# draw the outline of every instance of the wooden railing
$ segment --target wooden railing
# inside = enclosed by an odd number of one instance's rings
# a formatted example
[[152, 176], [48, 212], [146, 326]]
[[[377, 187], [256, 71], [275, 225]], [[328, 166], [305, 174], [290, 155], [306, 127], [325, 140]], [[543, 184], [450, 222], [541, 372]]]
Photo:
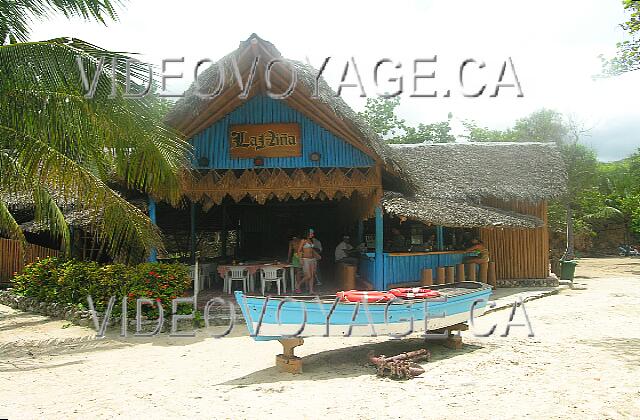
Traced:
[[39, 258], [43, 258], [51, 256], [59, 256], [60, 251], [32, 244], [28, 244], [26, 250], [26, 255], [23, 256], [23, 251], [20, 242], [4, 238], [0, 238], [0, 283], [8, 283], [15, 273], [21, 273], [25, 265], [35, 261]]

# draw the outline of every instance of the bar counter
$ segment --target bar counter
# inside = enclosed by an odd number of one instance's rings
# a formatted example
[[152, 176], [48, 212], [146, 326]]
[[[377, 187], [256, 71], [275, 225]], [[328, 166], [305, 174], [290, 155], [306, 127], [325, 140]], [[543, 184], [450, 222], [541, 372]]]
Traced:
[[422, 269], [427, 268], [435, 269], [441, 266], [454, 266], [463, 262], [464, 257], [473, 255], [475, 254], [462, 251], [407, 252], [383, 252], [383, 284], [379, 285], [374, 283], [375, 275], [375, 253], [368, 252], [362, 255], [359, 265], [359, 274], [373, 284], [376, 289], [385, 290], [392, 284], [415, 282], [420, 282]]

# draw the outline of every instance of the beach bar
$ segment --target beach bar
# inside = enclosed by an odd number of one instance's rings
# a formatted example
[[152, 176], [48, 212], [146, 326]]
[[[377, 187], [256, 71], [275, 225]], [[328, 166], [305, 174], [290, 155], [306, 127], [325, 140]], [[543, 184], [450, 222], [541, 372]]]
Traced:
[[[181, 236], [174, 245], [187, 244], [192, 261], [212, 249], [210, 237], [217, 237], [217, 257], [227, 262], [257, 259], [285, 260], [288, 239], [312, 227], [322, 240], [325, 250], [322, 265], [332, 278], [333, 250], [344, 234], [349, 234], [360, 248], [357, 276], [377, 289], [387, 289], [391, 285], [424, 283], [425, 269], [430, 269], [434, 283], [487, 274], [486, 268], [463, 266], [470, 237], [481, 239], [490, 251], [492, 272], [498, 281], [508, 279], [544, 279], [549, 276], [548, 237], [546, 223], [546, 200], [563, 195], [566, 173], [554, 145], [533, 143], [473, 143], [389, 145], [373, 132], [309, 65], [284, 58], [272, 44], [253, 34], [235, 50], [202, 72], [197, 81], [176, 104], [166, 120], [186, 135], [194, 147], [193, 175], [185, 184], [188, 209], [174, 209], [150, 198], [149, 213], [169, 238]], [[234, 73], [247, 82], [241, 87]], [[274, 94], [291, 90], [288, 96]]]

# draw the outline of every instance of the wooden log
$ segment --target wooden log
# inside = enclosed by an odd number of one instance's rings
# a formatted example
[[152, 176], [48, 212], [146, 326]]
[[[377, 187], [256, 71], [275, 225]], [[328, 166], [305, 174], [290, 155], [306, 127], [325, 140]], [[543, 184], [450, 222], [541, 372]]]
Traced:
[[453, 283], [455, 280], [455, 266], [447, 266], [446, 269], [446, 283]]
[[456, 281], [461, 282], [465, 280], [465, 270], [464, 265], [465, 264], [461, 263], [457, 265], [456, 270]]
[[481, 264], [480, 263], [479, 276], [479, 281], [485, 283], [487, 282], [488, 268], [488, 263], [486, 262]]
[[345, 263], [344, 272], [344, 290], [352, 290], [356, 288], [356, 267], [352, 265], [346, 265]]
[[431, 286], [433, 283], [432, 269], [426, 268], [424, 268], [421, 273], [421, 285], [424, 286]]
[[476, 281], [477, 277], [476, 272], [476, 263], [468, 263], [466, 264], [468, 273], [467, 272], [467, 277], [469, 281]]
[[445, 283], [445, 267], [437, 267], [436, 272], [437, 273], [436, 278], [436, 284], [440, 285]]
[[495, 287], [497, 283], [496, 270], [496, 264], [493, 260], [488, 263], [488, 282], [491, 286]]

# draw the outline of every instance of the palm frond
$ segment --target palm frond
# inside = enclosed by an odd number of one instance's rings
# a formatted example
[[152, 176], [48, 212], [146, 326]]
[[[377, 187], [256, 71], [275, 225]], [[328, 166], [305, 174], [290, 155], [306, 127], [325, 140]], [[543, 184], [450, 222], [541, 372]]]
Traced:
[[106, 19], [118, 20], [115, 5], [123, 3], [118, 0], [114, 1], [110, 0], [0, 0], [0, 45], [6, 42], [12, 43], [28, 41], [29, 27], [32, 22], [33, 18], [40, 19], [46, 18], [56, 13], [60, 13], [69, 18], [74, 17], [80, 17], [86, 20], [95, 20], [106, 25]]
[[35, 185], [33, 192], [35, 216], [35, 221], [45, 225], [50, 233], [55, 236], [60, 238], [62, 243], [62, 248], [65, 254], [69, 257], [71, 250], [71, 239], [70, 230], [68, 225], [61, 210], [50, 193], [39, 185]]
[[4, 234], [10, 238], [15, 239], [21, 242], [25, 246], [27, 242], [22, 231], [20, 227], [4, 202], [0, 199], [0, 233]]
[[[68, 229], [56, 200], [73, 203], [74, 208], [91, 210], [93, 227], [111, 255], [131, 254], [138, 257], [153, 248], [162, 248], [162, 239], [159, 231], [144, 213], [129, 203], [106, 184], [118, 180], [124, 188], [141, 191], [172, 203], [180, 201], [182, 177], [190, 162], [190, 146], [180, 134], [162, 124], [156, 98], [128, 99], [122, 97], [125, 56], [103, 50], [80, 40], [61, 38], [49, 41], [0, 46], [0, 147], [16, 168], [0, 168], [0, 175], [20, 173], [11, 180], [0, 181], [0, 189], [26, 190], [32, 195], [39, 218], [67, 243], [69, 239]], [[91, 80], [97, 71], [100, 53], [106, 57], [103, 72], [97, 75], [95, 96], [90, 99], [85, 98], [81, 73], [76, 60], [78, 56]], [[137, 77], [141, 77], [143, 66], [134, 64]], [[116, 96], [111, 94], [115, 82]]]

